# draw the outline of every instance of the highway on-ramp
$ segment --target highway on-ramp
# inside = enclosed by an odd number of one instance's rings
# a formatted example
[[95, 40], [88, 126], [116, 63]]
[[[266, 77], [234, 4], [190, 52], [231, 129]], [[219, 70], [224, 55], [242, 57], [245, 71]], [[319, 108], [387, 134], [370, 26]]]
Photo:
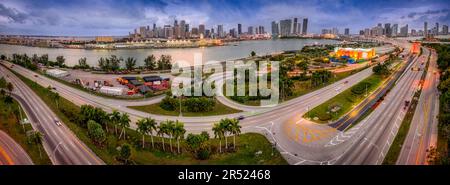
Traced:
[[0, 130], [0, 165], [32, 165], [33, 163], [31, 159], [22, 147], [4, 132]]

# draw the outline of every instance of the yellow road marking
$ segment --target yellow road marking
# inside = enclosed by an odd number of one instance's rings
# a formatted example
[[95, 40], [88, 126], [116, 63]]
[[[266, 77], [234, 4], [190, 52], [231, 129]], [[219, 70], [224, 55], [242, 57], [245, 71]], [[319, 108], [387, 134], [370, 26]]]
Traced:
[[10, 157], [4, 150], [1, 146], [0, 149], [0, 153], [6, 160], [9, 165], [14, 165], [14, 163]]

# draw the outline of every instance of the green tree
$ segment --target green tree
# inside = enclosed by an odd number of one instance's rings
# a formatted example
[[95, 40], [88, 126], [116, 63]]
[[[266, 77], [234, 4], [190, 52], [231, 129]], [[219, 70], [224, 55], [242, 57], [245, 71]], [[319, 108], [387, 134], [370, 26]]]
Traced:
[[154, 54], [150, 55], [146, 58], [144, 60], [144, 64], [146, 69], [148, 70], [152, 70], [156, 69], [156, 59], [154, 55], [152, 55]]
[[9, 92], [9, 94], [10, 96], [14, 88], [13, 84], [10, 82], [8, 82], [6, 86], [6, 87]]
[[109, 59], [110, 68], [112, 71], [116, 71], [120, 69], [120, 64], [123, 60], [124, 59], [120, 57], [119, 59], [116, 55], [111, 55], [111, 57]]
[[170, 55], [161, 55], [161, 56], [157, 63], [158, 63], [158, 69], [161, 70], [166, 70], [171, 69], [172, 65], [171, 63], [172, 59]]
[[40, 158], [42, 158], [41, 150], [41, 146], [43, 139], [43, 134], [41, 132], [37, 131], [34, 131], [29, 135], [28, 139], [30, 139], [27, 141], [31, 144], [36, 144], [38, 147]]
[[230, 123], [229, 126], [230, 129], [229, 130], [233, 135], [233, 143], [235, 149], [236, 147], [236, 135], [239, 135], [241, 132], [241, 126], [239, 124], [239, 120], [235, 119], [231, 119], [229, 123]]
[[87, 124], [88, 129], [88, 133], [92, 140], [96, 145], [101, 145], [106, 139], [106, 135], [100, 124], [92, 120], [89, 120]]
[[252, 57], [256, 56], [256, 52], [255, 51], [251, 51], [251, 55], [250, 53], [251, 57]]
[[205, 156], [200, 154], [205, 153], [209, 153], [208, 148], [208, 144], [209, 136], [207, 132], [204, 131], [200, 134], [193, 134], [191, 133], [187, 135], [186, 139], [186, 143], [190, 151], [193, 151], [191, 152], [195, 153], [196, 157], [200, 159], [204, 159], [208, 157]]
[[117, 127], [119, 123], [121, 118], [120, 114], [121, 113], [116, 110], [112, 110], [114, 111], [110, 114], [109, 115], [109, 119], [112, 125], [113, 124], [114, 126], [114, 130], [116, 136], [117, 134]]
[[121, 132], [119, 136], [119, 140], [121, 138], [122, 134], [124, 135], [124, 139], [126, 139], [126, 129], [130, 127], [130, 119], [128, 114], [127, 113], [123, 113], [120, 118], [119, 123], [120, 128], [121, 126]]
[[125, 164], [128, 164], [128, 162], [132, 154], [131, 151], [132, 149], [130, 144], [126, 143], [124, 144], [120, 147], [120, 150], [119, 155], [120, 159], [125, 161]]
[[184, 124], [181, 122], [179, 122], [178, 119], [175, 123], [173, 131], [173, 134], [177, 141], [177, 149], [179, 154], [180, 152], [180, 140], [184, 139], [184, 135], [186, 132], [186, 130], [184, 128]]
[[165, 151], [165, 136], [168, 131], [167, 132], [168, 128], [166, 122], [161, 122], [158, 127], [158, 131], [157, 134], [161, 137], [162, 141], [163, 150]]
[[135, 68], [136, 64], [136, 59], [135, 59], [132, 57], [128, 57], [125, 62], [125, 63], [127, 70], [131, 71]]
[[57, 56], [56, 61], [58, 66], [60, 67], [64, 67], [65, 65], [65, 60], [64, 56]]
[[224, 136], [224, 129], [221, 124], [217, 123], [215, 123], [212, 129], [212, 130], [216, 139], [217, 137], [219, 140], [219, 149], [220, 153], [222, 153], [221, 146], [222, 139]]
[[149, 131], [150, 129], [148, 124], [147, 123], [146, 119], [145, 118], [143, 119], [138, 120], [136, 124], [137, 126], [137, 130], [140, 134], [141, 132], [142, 138], [142, 148], [145, 148], [145, 136]]

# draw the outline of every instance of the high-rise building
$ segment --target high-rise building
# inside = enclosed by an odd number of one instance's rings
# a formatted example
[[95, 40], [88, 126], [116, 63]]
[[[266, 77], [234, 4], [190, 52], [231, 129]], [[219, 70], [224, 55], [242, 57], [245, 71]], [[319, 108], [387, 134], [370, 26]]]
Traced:
[[443, 25], [442, 28], [442, 34], [444, 35], [448, 35], [448, 25]]
[[435, 35], [439, 35], [439, 23], [436, 23], [436, 28]]
[[335, 35], [338, 35], [339, 33], [339, 32], [338, 28], [334, 27], [333, 29], [332, 27], [332, 32], [331, 33]]
[[309, 19], [305, 18], [303, 20], [303, 25], [302, 34], [305, 35], [307, 34], [307, 30], [308, 20]]
[[242, 33], [242, 25], [240, 24], [238, 24], [238, 35], [241, 35]]
[[217, 30], [217, 34], [219, 38], [223, 38], [225, 35], [224, 34], [223, 25], [218, 25]]
[[254, 34], [253, 26], [249, 26], [248, 29], [247, 34], [252, 35]]
[[368, 28], [367, 27], [364, 31], [364, 36], [367, 37], [371, 36], [371, 30]]
[[259, 26], [258, 29], [258, 34], [265, 34], [264, 26]]
[[284, 19], [286, 20], [281, 20], [280, 23], [280, 35], [283, 36], [287, 36], [291, 35], [291, 30], [292, 20], [290, 19]]
[[411, 36], [417, 36], [417, 31], [415, 29], [411, 29]]
[[391, 28], [390, 23], [385, 23], [384, 28], [384, 32], [387, 37], [391, 37], [392, 36], [392, 32]]
[[427, 22], [424, 22], [424, 37], [427, 38], [428, 38], [428, 33]]
[[293, 34], [297, 34], [297, 18], [294, 18], [293, 24], [292, 28], [293, 26], [293, 31], [292, 32]]
[[392, 29], [392, 35], [393, 37], [397, 36], [398, 32], [398, 24], [393, 24]]
[[404, 25], [406, 26], [400, 28], [400, 36], [405, 37], [409, 36], [408, 35], [408, 24]]
[[205, 25], [204, 24], [200, 24], [198, 30], [199, 30], [199, 34], [204, 34], [202, 35], [206, 37], [205, 29]]
[[345, 28], [344, 35], [350, 35], [349, 30], [349, 28]]
[[298, 34], [301, 34], [301, 30], [300, 32], [301, 28], [301, 23], [297, 23], [297, 26]]
[[360, 30], [359, 33], [359, 35], [364, 35], [364, 30]]
[[271, 26], [272, 36], [277, 37], [279, 34], [279, 26], [277, 22], [276, 21], [272, 21]]

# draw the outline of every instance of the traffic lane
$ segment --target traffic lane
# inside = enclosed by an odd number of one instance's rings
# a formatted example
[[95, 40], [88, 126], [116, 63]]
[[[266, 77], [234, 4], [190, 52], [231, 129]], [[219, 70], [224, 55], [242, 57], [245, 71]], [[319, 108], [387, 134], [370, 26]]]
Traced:
[[32, 165], [33, 163], [31, 159], [24, 149], [8, 135], [4, 132], [0, 130], [0, 164], [9, 165]]
[[[102, 164], [102, 162], [95, 156], [84, 146], [78, 140], [68, 129], [62, 126], [63, 129], [61, 129], [53, 122], [56, 117], [53, 113], [31, 90], [24, 84], [20, 84], [22, 85], [18, 85], [18, 89], [23, 91], [22, 93], [31, 95], [25, 97], [27, 102], [33, 105], [31, 112], [36, 112], [43, 113], [38, 116], [39, 122], [44, 134], [44, 139], [46, 139], [50, 145], [48, 151], [50, 157], [52, 158], [54, 154], [57, 159], [54, 164]], [[20, 79], [15, 79], [17, 83], [21, 83]], [[64, 132], [60, 131], [64, 129]], [[57, 146], [61, 145], [61, 147]]]
[[[376, 122], [380, 119], [385, 119], [388, 117], [384, 114], [388, 114], [394, 112], [391, 107], [398, 101], [403, 101], [403, 98], [400, 98], [404, 93], [407, 86], [413, 81], [414, 75], [411, 71], [407, 70], [406, 75], [402, 76], [398, 83], [386, 97], [380, 106], [370, 115], [364, 120], [366, 128], [363, 128], [361, 132], [364, 132], [364, 135], [357, 135], [358, 137], [354, 137], [354, 141], [350, 139], [347, 142], [355, 142], [349, 147], [352, 148], [346, 151], [352, 151], [347, 153], [335, 163], [340, 164], [355, 164], [355, 161], [362, 156], [361, 152], [366, 152], [372, 148], [378, 148], [372, 139], [377, 137], [381, 132], [379, 131], [386, 127], [384, 122], [378, 123]], [[413, 61], [416, 62], [416, 60]]]

